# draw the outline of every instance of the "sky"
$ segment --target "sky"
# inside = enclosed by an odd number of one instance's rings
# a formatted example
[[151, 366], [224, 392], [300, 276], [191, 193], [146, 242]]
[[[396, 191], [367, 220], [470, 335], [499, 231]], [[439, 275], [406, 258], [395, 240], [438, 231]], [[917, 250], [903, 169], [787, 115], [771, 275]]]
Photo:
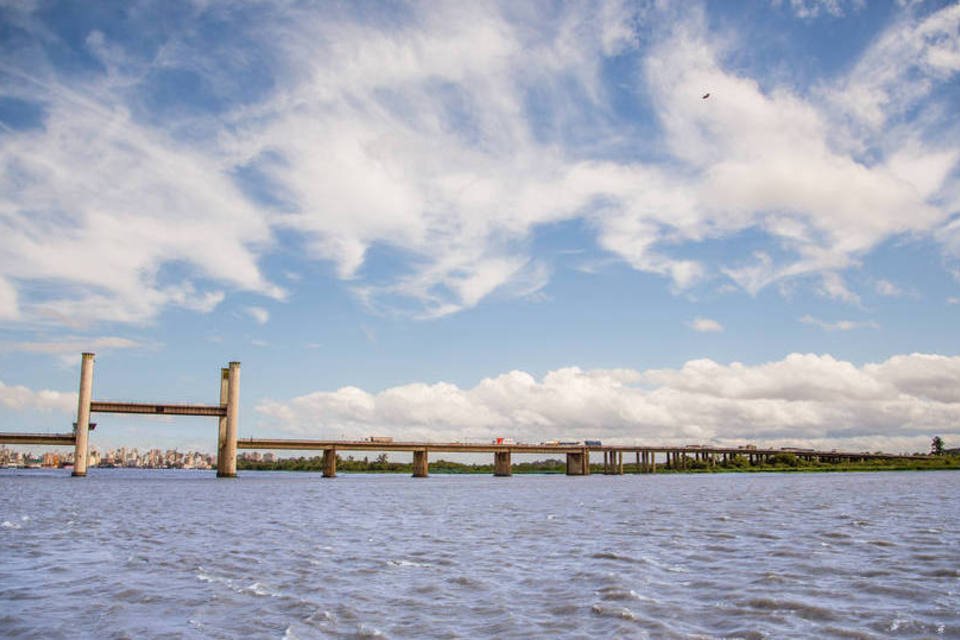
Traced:
[[[858, 450], [927, 451], [935, 434], [960, 447], [960, 4], [947, 2], [784, 0], [730, 2], [246, 2], [216, 1], [61, 2], [0, 0], [0, 430], [64, 432], [75, 419], [81, 351], [96, 352], [95, 400], [217, 403], [220, 366], [242, 361], [240, 437], [360, 438], [375, 435], [442, 441], [593, 439], [625, 444], [756, 444]], [[98, 415], [92, 446], [215, 450], [215, 419]]]

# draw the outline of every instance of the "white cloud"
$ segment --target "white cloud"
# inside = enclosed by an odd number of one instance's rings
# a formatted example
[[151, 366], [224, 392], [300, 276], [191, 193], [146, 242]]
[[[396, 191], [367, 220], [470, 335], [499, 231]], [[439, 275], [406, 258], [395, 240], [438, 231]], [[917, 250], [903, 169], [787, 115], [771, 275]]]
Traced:
[[143, 343], [132, 339], [115, 336], [93, 337], [78, 337], [68, 336], [58, 340], [40, 341], [0, 342], [0, 351], [10, 351], [59, 355], [76, 355], [79, 359], [79, 354], [86, 352], [97, 352], [121, 349], [135, 349], [145, 347]]
[[876, 281], [875, 288], [878, 294], [888, 297], [897, 297], [903, 294], [903, 291], [893, 283], [887, 280], [881, 279]]
[[317, 392], [284, 401], [260, 402], [261, 428], [276, 429], [311, 437], [339, 436], [360, 437], [376, 432], [414, 440], [484, 439], [506, 435], [533, 442], [556, 438], [600, 437], [615, 442], [669, 443], [755, 441], [863, 449], [926, 450], [931, 433], [960, 436], [960, 357], [919, 354], [897, 356], [881, 363], [858, 366], [826, 355], [792, 354], [781, 361], [758, 365], [720, 364], [710, 360], [693, 360], [678, 369], [646, 370], [583, 370], [574, 367], [552, 371], [539, 380], [525, 372], [515, 371], [484, 380], [468, 390], [448, 383], [402, 385], [373, 393], [354, 387]]
[[707, 318], [698, 317], [688, 323], [689, 327], [698, 332], [721, 332], [724, 328], [720, 323], [715, 320]]
[[947, 303], [952, 305], [956, 304], [960, 304], [960, 297], [948, 297], [947, 299]]
[[19, 316], [18, 296], [16, 288], [5, 279], [0, 276], [0, 320], [16, 320]]
[[858, 295], [849, 290], [842, 278], [837, 274], [833, 272], [827, 272], [822, 275], [822, 284], [819, 290], [820, 294], [832, 299], [839, 300], [854, 305], [860, 306], [860, 299]]
[[[789, 0], [789, 7], [796, 17], [807, 20], [815, 19], [827, 15], [837, 18], [861, 11], [865, 5], [865, 0]], [[782, 5], [782, 0], [774, 0], [773, 5], [778, 6]]]
[[[883, 162], [867, 164], [853, 151], [835, 145], [836, 132], [845, 128], [829, 107], [786, 86], [765, 89], [754, 79], [729, 72], [721, 66], [724, 53], [695, 20], [683, 25], [647, 60], [647, 74], [674, 155], [700, 171], [686, 190], [697, 198], [689, 211], [690, 227], [708, 235], [723, 235], [752, 226], [762, 229], [797, 258], [777, 265], [765, 251], [757, 264], [726, 267], [727, 274], [753, 292], [775, 280], [821, 272], [824, 294], [856, 304], [858, 298], [844, 286], [838, 271], [857, 264], [859, 257], [885, 238], [913, 230], [932, 231], [947, 217], [945, 211], [933, 202], [958, 157], [951, 145], [926, 146], [910, 141], [906, 151], [892, 149]], [[867, 145], [884, 148], [888, 142], [880, 130], [863, 139]], [[684, 99], [698, 94], [708, 87], [712, 94], [709, 100]], [[890, 52], [869, 54], [884, 61]]]
[[77, 411], [77, 393], [72, 393], [48, 390], [40, 390], [36, 391], [24, 386], [9, 386], [0, 381], [0, 406], [17, 411], [33, 410], [66, 412]]
[[270, 315], [269, 311], [265, 308], [253, 306], [249, 306], [245, 308], [246, 314], [252, 318], [257, 324], [264, 325], [269, 321]]
[[[826, 295], [857, 303], [840, 275], [879, 243], [902, 233], [930, 234], [947, 220], [938, 197], [958, 159], [955, 141], [924, 135], [937, 107], [917, 108], [923, 117], [902, 117], [960, 69], [956, 33], [960, 7], [950, 6], [919, 19], [903, 17], [877, 39], [849, 74], [813, 93], [749, 76], [727, 59], [738, 43], [709, 32], [702, 10], [643, 12], [643, 19], [657, 21], [654, 36], [639, 49], [631, 29], [632, 9], [614, 1], [596, 5], [564, 4], [548, 9], [466, 3], [412, 5], [399, 20], [362, 22], [326, 7], [288, 7], [280, 21], [264, 18], [216, 51], [202, 51], [183, 35], [173, 35], [154, 59], [141, 60], [99, 31], [87, 35], [86, 47], [106, 69], [102, 76], [59, 77], [39, 54], [20, 67], [3, 66], [20, 95], [46, 105], [42, 128], [5, 132], [0, 154], [0, 213], [6, 224], [0, 254], [0, 318], [79, 325], [99, 321], [146, 322], [171, 305], [209, 312], [233, 289], [283, 297], [258, 266], [279, 231], [299, 234], [309, 258], [329, 261], [369, 305], [432, 318], [472, 307], [492, 295], [528, 296], [546, 285], [551, 269], [533, 255], [531, 237], [542, 227], [563, 220], [584, 219], [601, 248], [641, 271], [663, 276], [678, 293], [723, 273], [751, 293], [784, 279], [813, 275]], [[235, 81], [219, 58], [246, 59], [256, 50], [272, 80], [269, 93], [222, 113], [142, 116], [144, 86], [152, 71], [187, 70], [217, 88]], [[603, 64], [616, 54], [637, 59], [637, 97], [662, 126], [657, 145], [642, 161], [618, 151], [639, 143], [617, 118]], [[751, 228], [769, 236], [772, 250], [759, 253], [755, 264], [713, 264], [684, 250], [706, 240], [730, 238]], [[803, 16], [849, 13], [858, 2], [792, 0], [791, 8]], [[256, 175], [278, 204], [265, 204], [241, 189], [232, 177], [239, 169]], [[379, 248], [401, 257], [395, 277], [368, 273], [368, 257]], [[530, 110], [533, 96], [547, 107]]]
[[[49, 281], [63, 285], [58, 289], [47, 288], [19, 301], [20, 315], [31, 321], [46, 318], [77, 327], [91, 321], [148, 322], [165, 306], [180, 306], [206, 313], [223, 300], [223, 292], [199, 281], [216, 282], [273, 296], [282, 292], [264, 279], [257, 265], [257, 251], [272, 242], [267, 219], [234, 187], [226, 167], [215, 157], [135, 121], [109, 86], [90, 85], [76, 91], [52, 79], [49, 85], [14, 70], [13, 76], [46, 106], [44, 128], [5, 132], [0, 151], [0, 212], [5, 222], [4, 241], [0, 247], [0, 273], [7, 282]], [[171, 276], [163, 272], [166, 265], [189, 265], [188, 275]], [[0, 308], [10, 315], [8, 283], [0, 285]]]
[[864, 328], [879, 329], [879, 325], [873, 321], [862, 321], [840, 320], [832, 322], [826, 321], [812, 316], [808, 314], [798, 319], [802, 323], [819, 327], [827, 331], [847, 331]]
[[[953, 4], [916, 19], [911, 11], [907, 11], [879, 36], [829, 97], [860, 125], [877, 133], [892, 119], [900, 116], [933, 92], [939, 84], [950, 79], [960, 70], [960, 39], [956, 36], [960, 25], [960, 5]], [[942, 170], [936, 163], [924, 180], [937, 180]]]

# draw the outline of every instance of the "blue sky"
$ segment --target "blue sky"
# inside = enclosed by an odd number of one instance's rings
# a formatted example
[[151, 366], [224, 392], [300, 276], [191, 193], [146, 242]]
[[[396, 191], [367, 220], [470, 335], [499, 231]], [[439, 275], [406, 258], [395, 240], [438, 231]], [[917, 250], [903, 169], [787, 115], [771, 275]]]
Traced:
[[[740, 3], [359, 3], [355, 4], [195, 2], [88, 3], [0, 2], [0, 414], [4, 430], [63, 430], [72, 422], [81, 350], [98, 353], [94, 395], [106, 399], [210, 402], [217, 396], [219, 367], [235, 359], [243, 362], [241, 435], [358, 436], [441, 439], [600, 437], [612, 442], [744, 442], [903, 451], [926, 449], [933, 434], [960, 441], [960, 83], [960, 7], [954, 2], [777, 1]], [[213, 424], [101, 416], [94, 444], [212, 449]]]

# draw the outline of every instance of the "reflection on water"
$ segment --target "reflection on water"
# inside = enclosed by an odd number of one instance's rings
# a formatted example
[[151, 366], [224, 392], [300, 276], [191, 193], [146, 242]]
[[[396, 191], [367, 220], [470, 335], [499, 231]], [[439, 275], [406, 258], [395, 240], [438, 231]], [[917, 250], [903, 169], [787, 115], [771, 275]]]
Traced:
[[355, 475], [323, 480], [316, 474], [246, 473], [236, 480], [216, 480], [211, 472], [94, 470], [86, 480], [67, 478], [68, 472], [3, 471], [0, 481], [0, 637], [362, 638], [531, 638], [535, 637], [766, 638], [803, 637], [870, 638], [960, 637], [960, 472], [850, 474], [574, 477], [558, 476], [436, 476], [423, 480], [397, 476]]

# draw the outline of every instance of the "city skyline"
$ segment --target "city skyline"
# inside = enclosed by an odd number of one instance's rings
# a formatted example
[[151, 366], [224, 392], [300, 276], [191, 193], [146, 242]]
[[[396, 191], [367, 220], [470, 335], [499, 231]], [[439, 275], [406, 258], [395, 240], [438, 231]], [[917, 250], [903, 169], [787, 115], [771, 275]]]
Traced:
[[[672, 8], [648, 2], [289, 5], [282, 11], [214, 3], [82, 7], [60, 2], [0, 6], [0, 413], [3, 431], [68, 431], [76, 416], [80, 351], [96, 352], [94, 399], [215, 404], [221, 365], [242, 361], [240, 437], [363, 438], [378, 434], [407, 440], [600, 439], [613, 443], [757, 443], [848, 450], [927, 451], [933, 434], [960, 443], [960, 122], [960, 5], [947, 2], [755, 1], [736, 6], [711, 1]], [[213, 419], [96, 415], [92, 446], [215, 450], [216, 423]]]

